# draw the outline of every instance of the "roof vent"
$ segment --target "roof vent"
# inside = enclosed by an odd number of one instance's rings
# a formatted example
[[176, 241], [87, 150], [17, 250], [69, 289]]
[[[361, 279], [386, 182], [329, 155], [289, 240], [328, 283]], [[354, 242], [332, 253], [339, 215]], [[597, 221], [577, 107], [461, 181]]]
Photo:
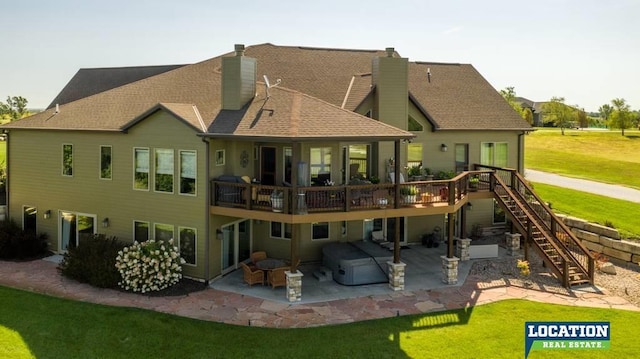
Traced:
[[430, 68], [427, 68], [427, 77], [429, 84], [431, 81], [431, 75]]
[[385, 50], [387, 57], [393, 57], [395, 50], [393, 47], [387, 47]]

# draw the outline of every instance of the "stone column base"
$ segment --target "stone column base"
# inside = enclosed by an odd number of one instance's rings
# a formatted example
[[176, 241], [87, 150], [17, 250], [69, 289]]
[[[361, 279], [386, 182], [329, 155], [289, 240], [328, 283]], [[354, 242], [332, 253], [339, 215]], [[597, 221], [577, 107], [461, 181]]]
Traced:
[[458, 266], [459, 258], [455, 257], [449, 258], [445, 256], [441, 256], [442, 262], [442, 271], [443, 275], [442, 282], [448, 284], [457, 284]]
[[471, 240], [471, 239], [466, 238], [468, 239], [457, 239], [456, 252], [456, 254], [461, 261], [466, 261], [470, 259], [469, 248]]
[[505, 234], [506, 244], [507, 254], [510, 256], [516, 256], [520, 255], [520, 240], [521, 234], [517, 233], [513, 233], [506, 232]]
[[300, 301], [302, 293], [302, 280], [303, 274], [299, 271], [293, 272], [287, 271], [285, 272], [286, 278], [286, 291], [287, 299], [291, 302]]
[[401, 262], [399, 263], [395, 263], [388, 260], [388, 270], [389, 286], [392, 290], [397, 291], [404, 290], [405, 286], [404, 284], [405, 270], [406, 264]]

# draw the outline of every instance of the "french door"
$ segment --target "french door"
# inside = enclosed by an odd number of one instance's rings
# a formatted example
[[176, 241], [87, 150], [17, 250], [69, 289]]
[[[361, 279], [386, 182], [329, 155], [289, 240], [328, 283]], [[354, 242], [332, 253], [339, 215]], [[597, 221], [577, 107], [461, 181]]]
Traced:
[[251, 220], [243, 220], [226, 225], [221, 228], [222, 232], [222, 273], [225, 274], [238, 268], [240, 262], [242, 262], [250, 258], [251, 248]]
[[60, 224], [59, 228], [60, 248], [59, 248], [62, 252], [66, 251], [70, 248], [76, 247], [80, 244], [80, 240], [97, 233], [96, 222], [96, 215], [64, 211], [59, 211], [59, 216]]

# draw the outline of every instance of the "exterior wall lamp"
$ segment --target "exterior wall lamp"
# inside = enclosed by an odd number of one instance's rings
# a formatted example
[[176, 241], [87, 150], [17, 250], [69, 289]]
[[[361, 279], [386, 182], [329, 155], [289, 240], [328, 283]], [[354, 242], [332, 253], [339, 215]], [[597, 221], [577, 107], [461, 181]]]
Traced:
[[447, 152], [448, 148], [446, 144], [443, 143], [442, 145], [441, 143], [440, 150], [443, 152]]
[[46, 219], [50, 219], [51, 217], [51, 210], [46, 210], [44, 213], [43, 218]]
[[471, 202], [467, 202], [466, 207], [467, 210], [470, 211], [473, 209], [473, 206]]
[[216, 230], [216, 236], [218, 240], [223, 240], [224, 236], [223, 238], [223, 233], [221, 229], [219, 228], [217, 229]]
[[106, 228], [107, 227], [109, 227], [110, 222], [108, 217], [105, 217], [102, 222], [102, 226]]

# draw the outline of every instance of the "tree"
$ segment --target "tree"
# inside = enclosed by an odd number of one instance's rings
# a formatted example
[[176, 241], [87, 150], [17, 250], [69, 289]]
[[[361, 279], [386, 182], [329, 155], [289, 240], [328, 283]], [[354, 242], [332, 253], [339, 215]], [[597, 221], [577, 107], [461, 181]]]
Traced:
[[622, 136], [624, 136], [624, 132], [626, 128], [631, 128], [633, 121], [633, 114], [630, 109], [630, 106], [627, 104], [625, 99], [620, 98], [615, 98], [611, 102], [613, 106], [613, 111], [611, 115], [611, 127], [621, 129]]
[[577, 105], [575, 106], [574, 106], [576, 110], [576, 116], [578, 123], [578, 124], [581, 128], [585, 128], [589, 127], [589, 120], [586, 113], [584, 109]]
[[613, 111], [613, 108], [608, 104], [603, 104], [598, 110], [599, 113], [601, 118], [603, 119], [605, 123], [608, 123], [608, 121], [610, 118]]
[[8, 96], [6, 103], [0, 102], [0, 117], [3, 119], [7, 119], [11, 121], [19, 119], [27, 116], [31, 113], [27, 110], [27, 105], [28, 101], [26, 98], [19, 96]]
[[562, 97], [552, 97], [550, 101], [545, 103], [542, 107], [543, 113], [543, 121], [546, 123], [553, 123], [555, 126], [560, 128], [563, 136], [565, 133], [565, 129], [570, 127], [577, 119], [577, 111], [564, 103], [565, 99]]
[[[516, 95], [514, 87], [507, 87], [499, 92], [514, 110], [524, 119], [527, 119], [526, 109], [522, 105], [516, 101]], [[532, 120], [529, 122], [532, 123]]]

